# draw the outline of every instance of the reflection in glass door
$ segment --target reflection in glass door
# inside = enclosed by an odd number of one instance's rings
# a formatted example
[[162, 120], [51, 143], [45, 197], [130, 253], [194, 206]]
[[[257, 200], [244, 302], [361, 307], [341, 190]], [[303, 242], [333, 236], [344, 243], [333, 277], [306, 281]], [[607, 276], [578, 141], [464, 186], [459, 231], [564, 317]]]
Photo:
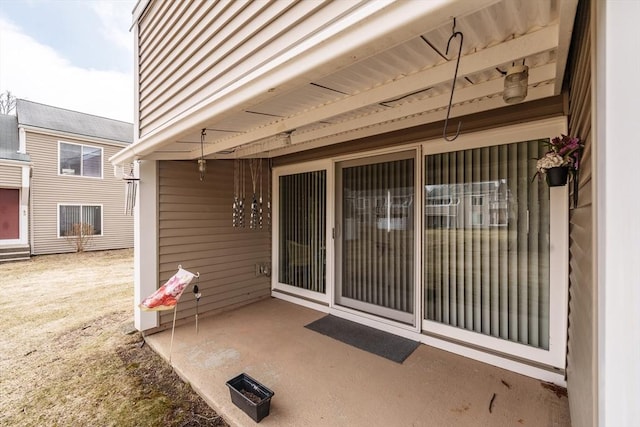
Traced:
[[425, 157], [424, 216], [424, 314], [426, 320], [544, 350], [549, 349], [550, 289], [549, 245], [550, 215], [549, 188], [544, 182], [530, 179], [535, 171], [535, 162], [530, 161], [542, 155], [539, 140], [512, 144], [430, 155]]
[[336, 304], [410, 324], [414, 323], [415, 266], [414, 255], [415, 187], [414, 152], [408, 152], [387, 156], [337, 163], [336, 202], [337, 207], [336, 216]]

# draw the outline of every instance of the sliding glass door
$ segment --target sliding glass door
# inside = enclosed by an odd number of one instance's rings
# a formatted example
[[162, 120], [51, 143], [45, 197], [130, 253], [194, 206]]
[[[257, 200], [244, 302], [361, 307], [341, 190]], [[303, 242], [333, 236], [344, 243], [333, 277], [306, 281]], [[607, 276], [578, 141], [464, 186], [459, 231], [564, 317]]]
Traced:
[[415, 286], [415, 179], [414, 162], [415, 152], [411, 151], [391, 155], [340, 162], [336, 164], [336, 275], [336, 304], [409, 324], [414, 324]]
[[327, 175], [326, 170], [312, 170], [296, 173], [285, 174], [276, 176], [277, 183], [275, 212], [277, 220], [277, 246], [278, 259], [276, 288], [314, 299], [322, 299], [326, 293], [326, 273]]
[[[545, 182], [531, 179], [535, 171], [535, 158], [540, 157], [542, 144], [538, 141], [526, 142], [430, 155], [425, 156], [424, 171], [424, 233], [423, 238], [424, 318], [428, 321], [544, 350], [549, 350], [550, 310], [550, 206], [549, 189]], [[426, 325], [427, 330], [435, 330], [431, 325]], [[440, 333], [447, 330], [435, 329]]]

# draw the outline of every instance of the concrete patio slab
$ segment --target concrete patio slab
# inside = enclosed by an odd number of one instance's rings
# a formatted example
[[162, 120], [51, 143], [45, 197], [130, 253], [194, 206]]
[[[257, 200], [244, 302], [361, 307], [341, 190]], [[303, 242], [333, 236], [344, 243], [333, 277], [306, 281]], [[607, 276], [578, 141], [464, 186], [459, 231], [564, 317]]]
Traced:
[[[371, 354], [305, 328], [306, 324], [323, 317], [322, 313], [277, 299], [268, 299], [233, 311], [201, 320], [198, 335], [193, 324], [176, 327], [170, 362], [176, 371], [221, 415], [233, 426], [252, 426], [256, 423], [232, 403], [226, 381], [244, 372], [274, 391], [270, 414], [259, 423], [266, 426], [570, 426], [568, 399], [539, 381], [421, 344], [402, 364]], [[169, 330], [146, 337], [147, 342], [163, 357], [169, 361], [171, 334]]]

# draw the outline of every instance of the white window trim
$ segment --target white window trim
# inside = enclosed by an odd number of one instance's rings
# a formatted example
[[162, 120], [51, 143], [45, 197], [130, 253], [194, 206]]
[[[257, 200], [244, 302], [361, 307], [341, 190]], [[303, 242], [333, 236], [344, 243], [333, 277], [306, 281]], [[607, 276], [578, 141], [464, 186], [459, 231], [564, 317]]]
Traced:
[[[471, 331], [426, 320], [422, 314], [423, 331], [435, 336], [434, 340], [436, 348], [440, 336], [484, 348], [491, 351], [521, 358], [563, 370], [565, 366], [568, 307], [568, 268], [569, 228], [568, 186], [550, 188], [551, 219], [550, 224], [550, 265], [549, 350], [540, 349]], [[560, 117], [523, 124], [514, 125], [486, 131], [462, 135], [452, 143], [441, 140], [423, 143], [423, 158], [428, 155], [541, 139], [549, 138], [567, 133], [566, 117]]]
[[[333, 280], [331, 276], [333, 269], [333, 245], [331, 233], [332, 223], [333, 202], [330, 196], [334, 184], [332, 164], [331, 160], [315, 161], [273, 168], [272, 193], [272, 291], [283, 292], [324, 304], [329, 304], [333, 296]], [[326, 185], [327, 190], [326, 211], [326, 251], [325, 294], [300, 288], [279, 282], [279, 211], [279, 177], [284, 176], [314, 171], [325, 171], [327, 180]]]
[[[566, 221], [552, 221], [550, 233], [560, 237], [551, 256], [550, 332], [549, 351], [536, 349], [526, 357], [521, 358], [508, 352], [510, 345], [528, 347], [497, 338], [488, 337], [498, 342], [474, 346], [472, 337], [467, 337], [459, 342], [454, 338], [436, 335], [429, 325], [425, 325], [423, 309], [423, 297], [424, 287], [420, 261], [416, 265], [420, 270], [416, 298], [416, 312], [419, 320], [415, 330], [386, 319], [333, 305], [334, 271], [334, 246], [330, 231], [334, 228], [335, 163], [340, 161], [415, 149], [416, 143], [397, 146], [333, 157], [329, 159], [274, 168], [272, 186], [273, 201], [272, 250], [273, 257], [272, 296], [389, 332], [476, 360], [546, 381], [550, 381], [560, 385], [567, 385], [563, 375], [566, 358], [566, 336], [568, 317], [568, 188], [564, 187], [551, 188], [552, 206], [559, 207], [551, 214], [565, 217]], [[321, 169], [327, 169], [327, 210], [327, 294], [320, 300], [286, 290], [277, 285], [278, 269], [278, 243], [277, 178], [282, 175]], [[422, 164], [425, 155], [548, 138], [567, 133], [566, 117], [557, 117], [523, 124], [519, 124], [468, 134], [462, 133], [454, 142], [447, 142], [441, 139], [425, 141], [418, 145], [416, 177], [420, 179], [420, 184], [415, 187], [420, 189], [424, 167], [417, 167]], [[416, 253], [417, 259], [422, 260], [422, 232], [415, 242], [419, 247]], [[487, 336], [451, 327], [447, 327], [478, 336]], [[419, 218], [423, 218], [423, 207], [421, 203], [416, 203], [420, 208]]]
[[56, 235], [57, 233], [57, 238], [66, 238], [72, 236], [60, 236], [60, 206], [80, 206], [81, 212], [82, 214], [82, 207], [89, 206], [96, 206], [100, 207], [101, 211], [101, 234], [95, 234], [90, 237], [102, 237], [104, 234], [104, 208], [103, 204], [91, 203], [57, 203], [56, 212], [56, 219], [57, 217], [56, 226], [57, 230]]
[[[355, 316], [359, 317], [361, 322], [365, 319], [382, 324], [396, 331], [408, 331], [419, 332], [421, 328], [422, 288], [422, 265], [419, 261], [414, 263], [414, 274], [416, 290], [414, 296], [414, 306], [411, 314], [412, 320], [407, 323], [391, 318], [383, 317], [386, 310], [381, 308], [378, 314], [367, 311], [369, 306], [352, 300], [353, 306], [341, 305], [337, 294], [331, 300], [331, 313], [342, 317]], [[369, 159], [377, 157], [389, 156], [410, 151], [413, 156], [407, 157], [414, 160], [414, 191], [415, 200], [421, 200], [422, 195], [420, 192], [423, 172], [421, 165], [422, 158], [421, 145], [413, 143], [355, 153], [332, 158], [332, 177], [335, 181], [337, 163], [355, 161], [364, 165], [369, 163]], [[414, 255], [416, 260], [422, 260], [422, 243], [421, 236], [415, 238]], [[335, 292], [337, 287], [335, 281], [335, 270], [333, 266], [335, 258], [335, 250], [336, 242], [332, 238], [332, 276], [331, 289]], [[414, 213], [416, 220], [416, 232], [418, 232], [422, 216], [422, 208], [420, 203], [414, 203]], [[327, 195], [335, 205], [336, 195], [335, 183], [332, 187], [332, 193]], [[335, 227], [335, 207], [332, 207], [331, 214], [332, 227]], [[362, 306], [362, 310], [355, 309], [358, 305]]]
[[[104, 179], [104, 148], [100, 146], [92, 145], [88, 144], [76, 143], [62, 140], [58, 140], [58, 145], [57, 170], [57, 175], [63, 177], [80, 178], [100, 180]], [[71, 174], [65, 174], [61, 173], [60, 162], [61, 144], [76, 145], [76, 146], [85, 147], [95, 148], [100, 150], [101, 154], [100, 177], [85, 176], [83, 173], [83, 169], [82, 154], [81, 155], [80, 163], [81, 167], [81, 172], [79, 175]]]

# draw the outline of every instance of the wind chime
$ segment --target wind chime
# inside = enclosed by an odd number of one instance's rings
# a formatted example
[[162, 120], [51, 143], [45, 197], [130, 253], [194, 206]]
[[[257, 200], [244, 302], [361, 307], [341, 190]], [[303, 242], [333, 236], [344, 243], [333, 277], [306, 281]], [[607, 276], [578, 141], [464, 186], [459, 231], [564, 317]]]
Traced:
[[[249, 226], [252, 229], [262, 228], [262, 211], [263, 213], [262, 205], [263, 201], [262, 194], [262, 161], [258, 159], [250, 159], [250, 167], [252, 182], [252, 189], [253, 191]], [[260, 190], [259, 199], [256, 192], [257, 180], [260, 180]]]
[[250, 229], [262, 229], [265, 225], [270, 228], [271, 222], [271, 218], [270, 183], [267, 183], [267, 191], [266, 210], [265, 207], [265, 200], [263, 192], [263, 165], [264, 161], [261, 159], [250, 159], [248, 160], [236, 159], [234, 166], [234, 189], [233, 212], [233, 227], [238, 228], [245, 228], [245, 209], [247, 206], [246, 199], [245, 184], [246, 164], [248, 161], [251, 176], [252, 188], [251, 202], [249, 208], [249, 220], [248, 224]]
[[199, 159], [198, 160], [198, 169], [200, 176], [200, 181], [203, 181], [206, 171], [206, 159], [204, 159], [204, 139], [206, 135], [206, 128], [203, 128], [201, 132], [201, 136], [200, 140], [201, 144], [201, 155]]
[[126, 182], [125, 187], [125, 207], [124, 211], [125, 215], [133, 216], [134, 214], [135, 203], [137, 192], [137, 187], [139, 178], [135, 178], [134, 171], [134, 165], [132, 162], [129, 174], [124, 174], [123, 179]]
[[272, 168], [271, 159], [268, 160], [267, 187], [267, 210], [266, 214], [267, 218], [267, 225], [266, 223], [267, 228], [271, 228], [271, 172]]
[[244, 164], [242, 160], [236, 158], [234, 165], [234, 189], [233, 212], [233, 227], [238, 228], [244, 228]]

